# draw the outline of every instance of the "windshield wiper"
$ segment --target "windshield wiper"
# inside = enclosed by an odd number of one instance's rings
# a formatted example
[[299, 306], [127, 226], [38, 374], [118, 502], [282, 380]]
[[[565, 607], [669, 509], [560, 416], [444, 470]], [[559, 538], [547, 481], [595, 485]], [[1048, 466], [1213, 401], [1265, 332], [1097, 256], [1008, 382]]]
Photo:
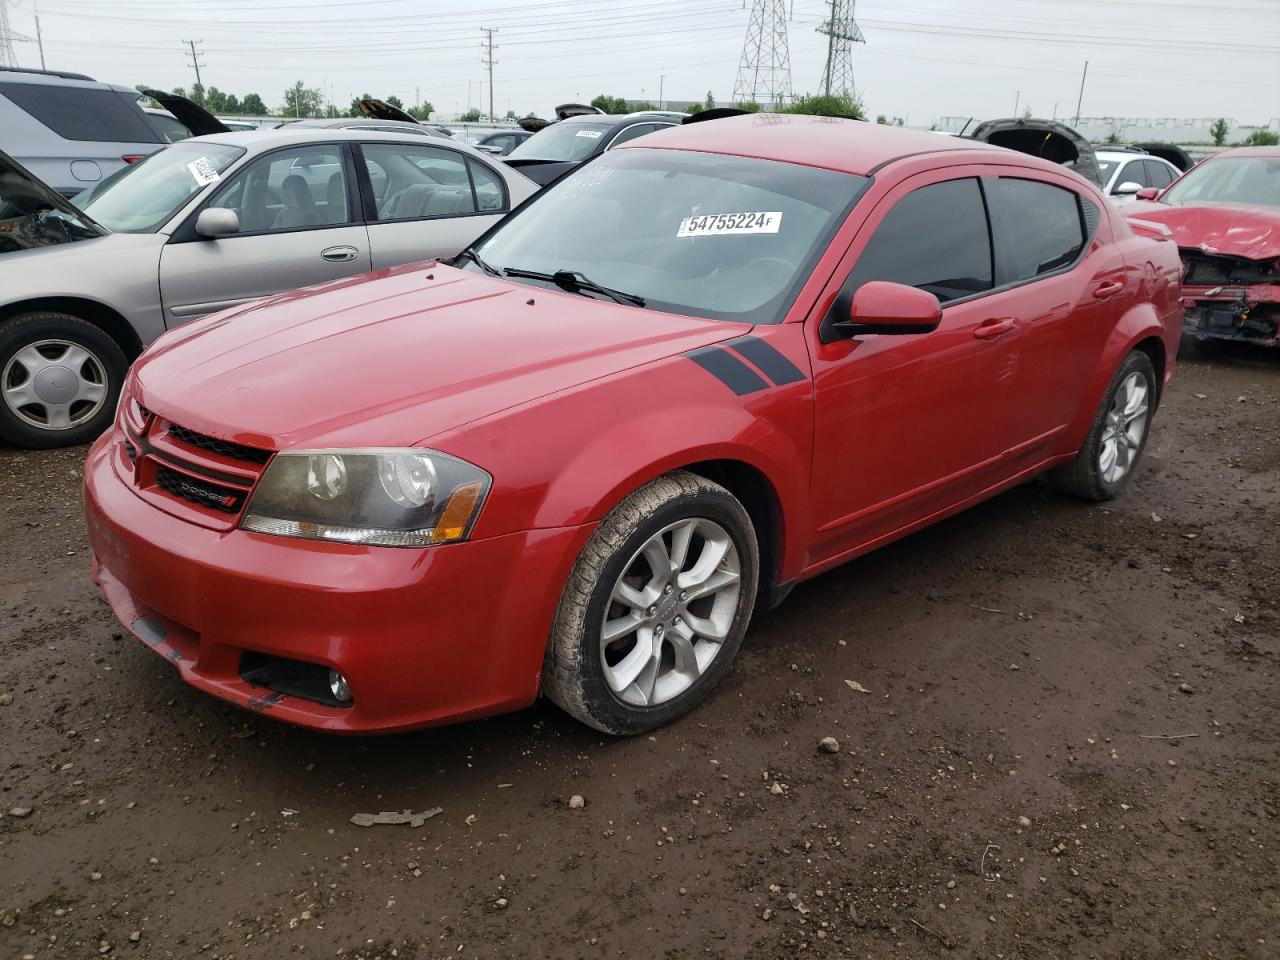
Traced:
[[454, 258], [454, 263], [465, 258], [469, 258], [475, 263], [485, 272], [493, 276], [503, 276], [502, 272], [490, 265], [484, 260], [471, 248], [467, 248]]
[[596, 283], [577, 271], [560, 270], [550, 274], [517, 268], [507, 268], [502, 271], [504, 276], [514, 278], [526, 278], [555, 284], [570, 292], [591, 292], [605, 296], [619, 303], [641, 307], [645, 306], [645, 301], [642, 297], [613, 289]]

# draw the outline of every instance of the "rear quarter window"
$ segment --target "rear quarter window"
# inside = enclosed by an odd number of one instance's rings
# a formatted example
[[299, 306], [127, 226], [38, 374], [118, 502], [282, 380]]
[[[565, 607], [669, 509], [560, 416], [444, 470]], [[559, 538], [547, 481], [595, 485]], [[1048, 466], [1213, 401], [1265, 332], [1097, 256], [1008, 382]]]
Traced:
[[164, 143], [164, 137], [149, 124], [145, 116], [138, 107], [113, 90], [54, 85], [6, 82], [0, 84], [0, 94], [64, 139], [78, 141], [140, 143]]
[[1086, 240], [1085, 224], [1078, 195], [1073, 191], [1040, 181], [1002, 177], [985, 181], [996, 243], [1008, 275], [1001, 278], [1002, 283], [1023, 281], [1068, 267], [1079, 257]]

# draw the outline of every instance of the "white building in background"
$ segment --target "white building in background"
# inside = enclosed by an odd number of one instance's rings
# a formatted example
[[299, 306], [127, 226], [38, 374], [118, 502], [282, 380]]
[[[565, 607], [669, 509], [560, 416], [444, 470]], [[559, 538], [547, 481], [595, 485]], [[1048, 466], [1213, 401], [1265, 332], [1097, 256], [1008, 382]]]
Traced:
[[[1208, 144], [1213, 142], [1211, 128], [1218, 118], [1136, 118], [1114, 117], [1081, 117], [1079, 124], [1072, 124], [1072, 117], [1058, 117], [1059, 121], [1073, 127], [1086, 139], [1096, 142], [1104, 142], [1113, 134], [1123, 143], [1149, 141]], [[1255, 130], [1263, 128], [1280, 134], [1280, 118], [1273, 118], [1266, 124], [1245, 124], [1228, 117], [1227, 145], [1243, 141]], [[970, 131], [985, 118], [949, 116], [939, 118], [934, 128], [940, 131], [956, 133], [961, 131], [967, 123]]]

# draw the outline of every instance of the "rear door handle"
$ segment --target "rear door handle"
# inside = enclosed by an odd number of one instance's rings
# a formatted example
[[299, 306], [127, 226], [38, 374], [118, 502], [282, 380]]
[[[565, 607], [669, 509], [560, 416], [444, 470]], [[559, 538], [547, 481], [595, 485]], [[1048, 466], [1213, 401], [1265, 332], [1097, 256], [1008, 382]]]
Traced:
[[357, 259], [359, 255], [359, 251], [354, 246], [334, 246], [323, 250], [320, 255], [325, 261], [334, 262], [349, 262]]
[[1103, 283], [1093, 290], [1093, 296], [1098, 299], [1106, 299], [1120, 292], [1124, 289], [1124, 283], [1120, 281], [1109, 281]]
[[988, 320], [974, 330], [973, 335], [976, 339], [989, 341], [993, 340], [1014, 329], [1016, 322], [1014, 317]]

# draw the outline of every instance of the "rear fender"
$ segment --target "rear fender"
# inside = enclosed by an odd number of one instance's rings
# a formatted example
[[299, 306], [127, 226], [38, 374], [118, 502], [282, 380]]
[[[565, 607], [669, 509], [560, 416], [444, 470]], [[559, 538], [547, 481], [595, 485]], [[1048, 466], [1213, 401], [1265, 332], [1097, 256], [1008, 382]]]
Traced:
[[1097, 410], [1115, 373], [1127, 355], [1145, 341], [1154, 341], [1159, 344], [1158, 369], [1164, 368], [1157, 401], [1172, 374], [1179, 333], [1177, 328], [1168, 331], [1151, 303], [1145, 302], [1131, 308], [1114, 327], [1104, 346], [1093, 376], [1084, 392], [1082, 402], [1065, 436], [1063, 452], [1078, 450], [1084, 441]]

